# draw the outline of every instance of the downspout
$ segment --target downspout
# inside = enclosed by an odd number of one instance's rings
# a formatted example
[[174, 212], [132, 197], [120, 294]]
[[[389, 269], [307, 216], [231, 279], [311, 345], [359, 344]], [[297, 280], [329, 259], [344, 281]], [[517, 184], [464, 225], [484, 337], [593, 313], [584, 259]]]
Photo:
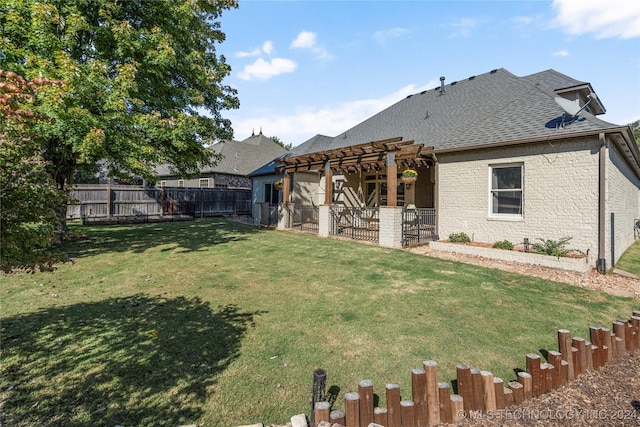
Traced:
[[598, 217], [598, 258], [596, 263], [597, 271], [601, 274], [606, 274], [605, 242], [606, 228], [606, 199], [606, 173], [607, 147], [604, 133], [599, 133], [599, 140], [600, 145], [599, 154], [599, 194]]

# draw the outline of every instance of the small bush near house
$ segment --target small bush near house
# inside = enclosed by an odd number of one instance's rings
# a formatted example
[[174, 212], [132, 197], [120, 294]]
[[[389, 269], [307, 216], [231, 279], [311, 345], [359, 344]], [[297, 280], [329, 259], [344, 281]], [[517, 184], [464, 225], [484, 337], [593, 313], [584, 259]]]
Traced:
[[502, 241], [498, 241], [493, 244], [493, 248], [507, 250], [513, 250], [514, 245], [509, 241], [508, 240], [504, 240]]
[[458, 243], [467, 243], [471, 241], [469, 237], [466, 233], [462, 232], [458, 232], [460, 233], [452, 233], [449, 235], [449, 239], [451, 242]]
[[558, 257], [562, 257], [575, 250], [567, 247], [568, 243], [573, 237], [564, 237], [557, 241], [550, 239], [546, 239], [538, 238], [542, 243], [532, 243], [533, 252], [538, 254], [549, 255]]

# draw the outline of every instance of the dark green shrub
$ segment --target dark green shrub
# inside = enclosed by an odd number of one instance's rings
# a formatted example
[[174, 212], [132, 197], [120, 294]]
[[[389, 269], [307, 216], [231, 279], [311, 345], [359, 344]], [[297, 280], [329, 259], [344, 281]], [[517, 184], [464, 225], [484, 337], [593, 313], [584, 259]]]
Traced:
[[460, 243], [466, 243], [471, 241], [469, 237], [466, 233], [462, 232], [458, 232], [460, 233], [452, 233], [449, 235], [449, 239], [451, 242]]
[[514, 246], [511, 242], [507, 240], [502, 240], [504, 241], [498, 241], [493, 244], [493, 248], [501, 249], [506, 250], [513, 250], [513, 246]]
[[573, 237], [564, 237], [557, 241], [550, 239], [546, 239], [538, 238], [542, 243], [532, 243], [533, 252], [538, 254], [549, 255], [559, 257], [565, 256], [569, 253], [575, 250], [567, 248], [568, 243]]

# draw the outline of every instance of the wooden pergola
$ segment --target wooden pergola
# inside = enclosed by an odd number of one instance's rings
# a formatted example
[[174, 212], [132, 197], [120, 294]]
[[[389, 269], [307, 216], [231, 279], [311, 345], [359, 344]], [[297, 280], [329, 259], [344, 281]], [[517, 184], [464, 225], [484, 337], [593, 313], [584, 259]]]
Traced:
[[[435, 158], [432, 151], [434, 147], [426, 147], [422, 144], [415, 144], [413, 140], [409, 141], [403, 141], [401, 136], [389, 139], [369, 142], [351, 146], [295, 156], [287, 157], [277, 160], [284, 172], [284, 200], [289, 200], [289, 182], [291, 173], [309, 171], [324, 171], [326, 183], [332, 182], [334, 172], [343, 173], [350, 173], [386, 170], [388, 194], [387, 206], [397, 206], [397, 175], [398, 167], [409, 168], [416, 168], [422, 166], [428, 167], [435, 164]], [[326, 185], [325, 198], [325, 204], [331, 204], [333, 199], [333, 185]]]

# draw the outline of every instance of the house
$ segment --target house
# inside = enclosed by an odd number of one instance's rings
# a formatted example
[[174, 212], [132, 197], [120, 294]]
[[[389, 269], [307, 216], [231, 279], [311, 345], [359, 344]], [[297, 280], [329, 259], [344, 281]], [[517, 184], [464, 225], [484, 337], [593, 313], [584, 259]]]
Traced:
[[187, 178], [176, 176], [168, 165], [162, 165], [156, 168], [159, 178], [157, 186], [162, 187], [226, 188], [241, 189], [251, 189], [251, 179], [248, 175], [261, 166], [286, 153], [288, 151], [269, 138], [264, 136], [261, 130], [258, 135], [253, 134], [249, 137], [241, 141], [232, 140], [214, 144], [210, 148], [213, 152], [221, 156], [219, 161], [213, 166], [208, 166], [201, 169], [199, 176], [192, 178]]
[[[640, 215], [640, 154], [630, 127], [613, 124], [600, 119], [606, 110], [590, 84], [550, 69], [521, 78], [504, 69], [496, 69], [486, 73], [447, 83], [443, 76], [438, 87], [411, 95], [333, 138], [318, 136], [295, 148], [289, 155], [278, 160], [284, 173], [283, 200], [295, 208], [307, 204], [319, 205], [318, 226], [320, 236], [358, 236], [362, 229], [374, 230], [367, 238], [387, 247], [397, 247], [430, 239], [447, 238], [451, 233], [464, 232], [476, 241], [490, 243], [507, 239], [515, 244], [530, 240], [571, 238], [570, 246], [589, 254], [589, 259], [602, 273], [634, 242], [634, 222]], [[402, 183], [402, 172], [411, 168], [419, 174], [415, 183]], [[287, 218], [281, 218], [281, 226], [287, 225]], [[418, 224], [418, 241], [413, 239]], [[421, 230], [426, 228], [430, 232], [423, 236]]]

